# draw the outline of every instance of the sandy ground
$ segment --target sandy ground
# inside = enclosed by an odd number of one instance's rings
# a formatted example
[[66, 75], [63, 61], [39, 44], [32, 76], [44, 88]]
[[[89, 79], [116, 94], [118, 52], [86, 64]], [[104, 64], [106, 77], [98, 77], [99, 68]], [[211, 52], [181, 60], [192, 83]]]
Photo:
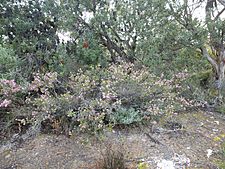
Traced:
[[[176, 114], [166, 117], [159, 122], [150, 122], [149, 124], [123, 128], [118, 128], [111, 132], [107, 132], [103, 135], [97, 137], [86, 134], [74, 134], [71, 138], [61, 135], [49, 135], [41, 134], [34, 139], [22, 144], [18, 147], [11, 149], [6, 149], [0, 153], [0, 169], [86, 169], [95, 168], [97, 161], [101, 161], [103, 151], [107, 145], [118, 148], [125, 153], [127, 168], [130, 169], [137, 168], [138, 164], [143, 163], [150, 169], [160, 168], [170, 169], [169, 164], [173, 163], [173, 168], [178, 169], [186, 168], [195, 169], [214, 169], [218, 168], [216, 164], [218, 160], [225, 160], [219, 155], [221, 143], [225, 141], [225, 117], [217, 113], [198, 111], [190, 112]], [[167, 168], [163, 162], [168, 164]]]

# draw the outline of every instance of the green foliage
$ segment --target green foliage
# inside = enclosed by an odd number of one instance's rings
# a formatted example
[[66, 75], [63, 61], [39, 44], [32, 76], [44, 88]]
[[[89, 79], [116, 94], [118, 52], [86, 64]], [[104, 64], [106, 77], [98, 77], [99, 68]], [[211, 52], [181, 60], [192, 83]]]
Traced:
[[[83, 34], [82, 38], [80, 38], [77, 46], [77, 50], [75, 54], [75, 59], [82, 65], [102, 65], [106, 62], [106, 58], [107, 57], [103, 56], [103, 49], [100, 45], [98, 38], [95, 34], [94, 32], [88, 31], [88, 32]], [[84, 46], [87, 45], [87, 47]]]
[[3, 47], [4, 46], [0, 46], [0, 64], [1, 62], [0, 69], [0, 75], [1, 75], [0, 79], [5, 78], [9, 78], [11, 76], [12, 78], [12, 74], [16, 71], [18, 62], [14, 52], [12, 49]]
[[[193, 11], [188, 11], [189, 1], [180, 2], [163, 0], [147, 1], [140, 0], [130, 1], [125, 0], [115, 1], [102, 0], [90, 1], [74, 1], [60, 2], [52, 0], [45, 1], [35, 0], [22, 1], [2, 0], [0, 4], [1, 11], [0, 18], [0, 77], [6, 85], [0, 83], [1, 101], [2, 109], [8, 108], [9, 104], [13, 109], [22, 103], [23, 107], [31, 107], [30, 112], [40, 112], [31, 118], [34, 122], [38, 117], [42, 121], [48, 119], [53, 120], [61, 118], [68, 122], [71, 129], [75, 127], [82, 130], [98, 131], [110, 124], [129, 124], [143, 120], [152, 116], [162, 115], [185, 109], [186, 107], [201, 106], [207, 102], [212, 103], [217, 92], [212, 83], [214, 75], [212, 67], [203, 56], [203, 47], [206, 46], [210, 57], [214, 59], [217, 64], [223, 61], [218, 59], [218, 52], [217, 48], [221, 38], [221, 33], [224, 27], [224, 21], [220, 18], [214, 22], [208, 18], [203, 22], [191, 16]], [[59, 41], [59, 33], [70, 35], [68, 41]], [[17, 91], [17, 83], [22, 83], [21, 91]], [[10, 95], [3, 94], [6, 90]], [[220, 111], [224, 111], [222, 106]]]
[[225, 169], [225, 162], [220, 162], [219, 164], [219, 168], [221, 169]]
[[225, 114], [225, 106], [223, 105], [217, 105], [215, 108], [216, 111], [221, 113], [224, 114]]
[[213, 106], [215, 106], [216, 110], [220, 112], [223, 112], [223, 106], [221, 105], [217, 105], [216, 107], [216, 99], [218, 95], [218, 91], [216, 87], [216, 85], [214, 81], [214, 74], [212, 70], [210, 69], [203, 70], [196, 73], [192, 73], [187, 79], [183, 81], [182, 86], [182, 90], [180, 94], [184, 97], [198, 101], [199, 103], [206, 104]]
[[149, 168], [148, 164], [144, 162], [142, 162], [138, 164], [138, 169], [145, 169]]
[[128, 108], [130, 109], [123, 108], [119, 108], [116, 112], [112, 113], [110, 117], [110, 121], [114, 122], [114, 124], [131, 124], [133, 123], [142, 121], [143, 118], [140, 112], [135, 110], [134, 108]]
[[16, 53], [19, 58], [22, 59], [24, 64], [23, 68], [27, 67], [21, 72], [25, 77], [27, 73], [29, 76], [32, 71], [40, 70], [42, 71], [49, 70], [49, 65], [54, 64], [55, 58], [54, 58], [56, 51], [58, 42], [58, 38], [56, 34], [57, 28], [57, 20], [54, 10], [54, 4], [51, 11], [45, 11], [46, 4], [36, 0], [22, 3], [18, 2], [10, 1], [6, 3], [1, 2], [0, 5], [3, 10], [0, 17], [0, 21], [2, 26], [1, 33], [1, 37], [4, 38], [4, 43], [11, 44], [12, 48]]

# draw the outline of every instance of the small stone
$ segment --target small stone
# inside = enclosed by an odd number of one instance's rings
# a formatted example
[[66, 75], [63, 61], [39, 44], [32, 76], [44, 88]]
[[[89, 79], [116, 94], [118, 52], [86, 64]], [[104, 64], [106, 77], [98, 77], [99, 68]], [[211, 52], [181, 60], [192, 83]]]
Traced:
[[151, 124], [156, 125], [158, 123], [156, 121], [152, 121]]
[[213, 121], [218, 125], [219, 125], [219, 121]]
[[157, 163], [157, 169], [175, 169], [175, 165], [174, 165], [173, 161], [163, 159], [161, 162]]
[[214, 150], [208, 149], [207, 150], [207, 156], [208, 158], [212, 155], [213, 151]]
[[11, 157], [11, 154], [7, 154], [5, 157], [6, 159]]
[[218, 129], [212, 129], [213, 132], [218, 132]]

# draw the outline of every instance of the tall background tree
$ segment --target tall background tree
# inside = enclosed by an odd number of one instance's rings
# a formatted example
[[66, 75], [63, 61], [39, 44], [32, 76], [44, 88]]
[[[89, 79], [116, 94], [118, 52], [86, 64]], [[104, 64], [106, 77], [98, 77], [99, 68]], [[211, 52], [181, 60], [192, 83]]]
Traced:
[[[222, 17], [225, 9], [225, 2], [222, 0], [193, 1], [192, 1], [185, 0], [181, 2], [179, 1], [173, 1], [169, 2], [169, 9], [171, 16], [176, 23], [180, 26], [179, 32], [184, 33], [185, 45], [191, 47], [195, 49], [200, 49], [203, 57], [205, 57], [211, 65], [215, 73], [214, 78], [218, 92], [219, 98], [223, 97], [222, 96], [222, 90], [224, 87], [224, 72], [225, 66], [224, 61], [225, 57], [224, 48], [224, 31], [225, 27], [224, 23], [224, 17]], [[200, 16], [202, 17], [197, 16], [196, 10], [200, 10]]]
[[[131, 1], [123, 0], [91, 0], [61, 0], [57, 1], [49, 0], [19, 1], [13, 0], [7, 1], [3, 0], [0, 4], [1, 9], [0, 20], [2, 26], [0, 29], [1, 34], [0, 38], [2, 44], [7, 45], [14, 50], [17, 57], [21, 59], [29, 73], [33, 72], [62, 71], [62, 67], [67, 69], [67, 72], [74, 71], [83, 66], [87, 67], [100, 64], [105, 66], [109, 63], [117, 63], [122, 61], [129, 62], [137, 62], [149, 66], [150, 70], [159, 75], [163, 73], [171, 75], [182, 70], [197, 72], [208, 68], [210, 66], [198, 56], [204, 56], [212, 67], [215, 73], [215, 78], [219, 92], [221, 98], [224, 78], [224, 21], [222, 17], [224, 10], [224, 0], [218, 0], [194, 1], [184, 0], [180, 1], [176, 0], [156, 0], [152, 1], [136, 0]], [[64, 36], [69, 35], [68, 41], [63, 41], [59, 42], [59, 32]], [[202, 17], [200, 18], [194, 13], [200, 9]], [[165, 67], [169, 70], [165, 72]]]
[[50, 70], [52, 65], [57, 64], [56, 54], [57, 50], [57, 46], [59, 42], [57, 34], [58, 24], [58, 18], [57, 14], [56, 5], [54, 1], [41, 1], [37, 0], [31, 1], [17, 1], [11, 0], [9, 1], [1, 2], [1, 12], [0, 16], [1, 30], [1, 42], [4, 38], [4, 44], [8, 45], [15, 50], [16, 54], [23, 62], [26, 67], [26, 74], [29, 75], [29, 72], [42, 71]]

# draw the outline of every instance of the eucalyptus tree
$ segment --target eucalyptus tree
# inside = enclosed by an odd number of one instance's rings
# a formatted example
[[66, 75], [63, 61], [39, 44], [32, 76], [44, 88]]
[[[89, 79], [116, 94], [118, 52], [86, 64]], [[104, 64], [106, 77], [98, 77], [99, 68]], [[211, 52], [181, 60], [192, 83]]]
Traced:
[[1, 25], [0, 32], [1, 43], [6, 44], [14, 49], [17, 56], [22, 60], [24, 64], [22, 68], [22, 72], [29, 75], [33, 71], [42, 71], [49, 70], [51, 65], [55, 62], [56, 58], [55, 57], [57, 50], [58, 41], [57, 32], [58, 27], [57, 18], [57, 7], [55, 2], [50, 0], [49, 1], [31, 0], [26, 1], [24, 0], [4, 0], [0, 2], [0, 7], [1, 11], [0, 16], [0, 21]]
[[106, 49], [106, 54], [108, 53], [112, 62], [117, 62], [118, 58], [128, 61], [132, 62], [137, 59], [141, 60], [142, 56], [146, 54], [145, 50], [149, 51], [148, 47], [153, 51], [154, 46], [146, 46], [146, 42], [148, 45], [148, 41], [154, 41], [154, 37], [156, 22], [157, 24], [161, 21], [159, 20], [164, 18], [165, 12], [166, 0], [156, 0], [152, 1], [138, 0], [114, 0], [108, 1], [110, 0], [76, 1], [72, 1], [69, 0], [61, 2], [62, 9], [62, 21], [65, 21], [63, 25], [67, 25], [66, 28], [72, 35], [75, 41], [81, 38], [85, 39], [87, 32], [91, 32], [94, 36], [100, 45], [103, 50]]
[[174, 0], [172, 1], [168, 1], [168, 10], [173, 20], [178, 24], [180, 28], [179, 30], [183, 35], [181, 39], [184, 43], [178, 43], [187, 47], [191, 47], [194, 49], [200, 49], [202, 56], [206, 58], [213, 68], [215, 73], [215, 78], [217, 86], [219, 92], [219, 98], [222, 98], [222, 91], [224, 84], [225, 76], [224, 78], [225, 62], [224, 39], [225, 23], [225, 19], [223, 16], [225, 9], [225, 0], [193, 0], [195, 1], [184, 0], [182, 1]]

